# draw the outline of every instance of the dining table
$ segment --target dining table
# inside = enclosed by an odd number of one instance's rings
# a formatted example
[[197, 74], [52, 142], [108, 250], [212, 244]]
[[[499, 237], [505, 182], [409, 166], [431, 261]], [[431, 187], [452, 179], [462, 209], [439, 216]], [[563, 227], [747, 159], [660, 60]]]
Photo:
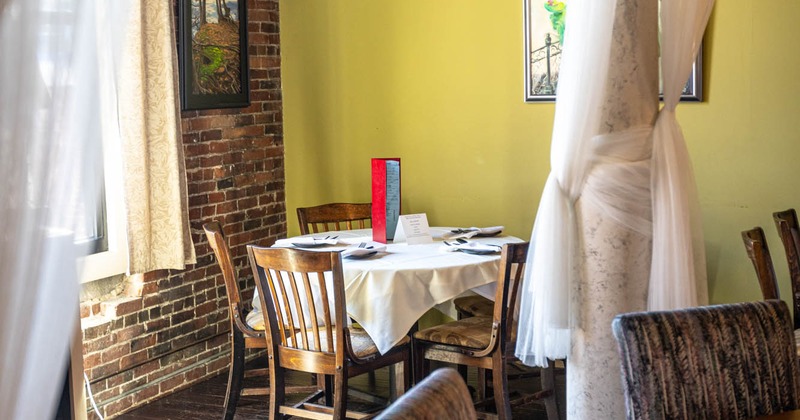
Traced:
[[[432, 242], [419, 244], [409, 244], [404, 242], [383, 244], [372, 241], [372, 229], [333, 231], [298, 236], [277, 240], [273, 247], [293, 247], [323, 251], [342, 251], [344, 256], [355, 247], [372, 247], [378, 252], [369, 252], [342, 258], [347, 314], [370, 335], [380, 352], [384, 353], [405, 337], [418, 320], [429, 310], [470, 290], [475, 290], [480, 294], [493, 299], [493, 288], [498, 276], [501, 246], [506, 243], [522, 242], [522, 239], [501, 233], [488, 237], [473, 236], [458, 242], [452, 238], [460, 229], [453, 227], [430, 227]], [[471, 253], [455, 245], [466, 243], [484, 250], [490, 248], [494, 252]], [[322, 246], [309, 244], [318, 239]]]

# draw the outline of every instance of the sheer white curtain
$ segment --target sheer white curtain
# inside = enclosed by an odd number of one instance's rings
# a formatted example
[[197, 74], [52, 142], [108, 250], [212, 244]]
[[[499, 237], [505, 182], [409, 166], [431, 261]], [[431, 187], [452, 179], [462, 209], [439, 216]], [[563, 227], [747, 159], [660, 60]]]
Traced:
[[[0, 219], [4, 222], [0, 245], [0, 350], [0, 418], [27, 419], [52, 418], [63, 381], [70, 337], [78, 320], [78, 285], [75, 258], [79, 251], [74, 244], [73, 233], [80, 216], [78, 196], [87, 165], [96, 160], [101, 150], [99, 131], [86, 129], [98, 116], [98, 46], [95, 19], [99, 18], [97, 2], [73, 0], [9, 0], [0, 2], [0, 107], [0, 198]], [[90, 183], [94, 194], [99, 183]]]
[[[603, 134], [600, 125], [600, 113], [606, 90], [608, 59], [616, 2], [612, 0], [573, 0], [568, 5], [565, 41], [561, 65], [551, 155], [551, 172], [542, 195], [533, 230], [526, 274], [528, 280], [521, 296], [519, 334], [515, 353], [526, 364], [544, 366], [547, 359], [566, 358], [570, 351], [570, 329], [575, 326], [578, 302], [569, 296], [581, 269], [574, 204], [579, 197], [589, 201], [622, 226], [646, 234], [650, 229], [653, 236], [653, 253], [648, 295], [648, 310], [675, 308], [707, 303], [707, 289], [702, 234], [691, 162], [675, 114], [681, 90], [690, 73], [714, 0], [674, 0], [662, 2], [662, 62], [665, 103], [654, 126], [634, 127], [621, 133]], [[587, 175], [597, 165], [609, 165], [608, 177], [594, 177], [591, 185], [586, 183]], [[652, 140], [652, 160], [643, 167], [638, 160], [649, 148]], [[649, 205], [634, 205], [652, 200], [652, 227], [649, 223]], [[614, 203], [628, 203], [626, 212], [619, 212]]]
[[653, 135], [652, 179], [653, 203], [653, 256], [650, 279], [648, 306], [649, 310], [673, 309], [707, 304], [707, 278], [701, 221], [693, 170], [682, 131], [676, 118], [675, 109], [679, 102], [681, 92], [691, 72], [691, 67], [700, 47], [705, 29], [714, 4], [714, 0], [672, 0], [661, 2], [662, 39], [661, 43], [664, 105], [655, 124]]
[[527, 365], [546, 365], [546, 358], [566, 358], [569, 351], [571, 315], [576, 312], [570, 305], [570, 291], [572, 283], [579, 272], [577, 229], [574, 205], [581, 193], [592, 162], [592, 138], [600, 132], [600, 110], [605, 96], [611, 38], [616, 1], [572, 0], [568, 6], [564, 47], [559, 77], [558, 95], [551, 149], [551, 171], [541, 199], [531, 239], [532, 248], [528, 255], [527, 280], [521, 297], [520, 318], [516, 355]]

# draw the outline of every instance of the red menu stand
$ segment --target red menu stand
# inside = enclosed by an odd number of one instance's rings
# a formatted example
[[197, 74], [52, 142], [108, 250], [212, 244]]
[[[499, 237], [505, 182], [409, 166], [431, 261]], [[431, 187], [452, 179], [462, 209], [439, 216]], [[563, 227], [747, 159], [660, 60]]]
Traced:
[[373, 158], [371, 166], [372, 180], [372, 219], [373, 241], [384, 243], [393, 239], [400, 213], [400, 158]]

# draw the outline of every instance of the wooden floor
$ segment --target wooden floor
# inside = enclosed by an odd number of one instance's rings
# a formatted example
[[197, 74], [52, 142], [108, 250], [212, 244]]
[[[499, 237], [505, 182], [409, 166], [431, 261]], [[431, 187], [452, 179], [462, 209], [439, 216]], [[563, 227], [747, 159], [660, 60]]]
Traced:
[[[223, 401], [226, 388], [227, 373], [161, 399], [117, 417], [128, 420], [177, 419], [208, 420], [221, 418], [223, 413]], [[264, 397], [255, 396], [242, 397], [238, 405], [235, 418], [240, 420], [251, 419], [267, 419], [268, 400]], [[376, 373], [374, 382], [371, 382], [367, 375], [352, 378], [348, 384], [353, 388], [384, 397], [388, 397], [388, 370], [382, 369]], [[514, 419], [543, 420], [547, 418], [543, 404], [532, 403], [524, 406], [516, 407], [512, 410]], [[510, 381], [512, 392], [522, 392], [529, 393], [538, 389], [539, 377], [528, 377]], [[561, 418], [565, 419], [565, 404], [564, 373], [562, 369], [556, 379]], [[348, 409], [362, 410], [379, 409], [380, 407], [351, 396], [348, 400]], [[290, 376], [291, 384], [303, 385], [311, 383], [311, 376], [304, 374], [297, 374]], [[468, 380], [469, 385], [474, 388], [476, 384], [476, 373], [471, 369]], [[252, 386], [263, 380], [263, 378], [247, 378], [245, 385]], [[286, 396], [291, 400], [300, 400], [302, 396]]]

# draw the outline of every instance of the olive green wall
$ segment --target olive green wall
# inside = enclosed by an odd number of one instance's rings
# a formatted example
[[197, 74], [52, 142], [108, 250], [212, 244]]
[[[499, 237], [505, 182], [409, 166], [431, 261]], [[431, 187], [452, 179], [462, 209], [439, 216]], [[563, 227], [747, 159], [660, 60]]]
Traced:
[[[400, 157], [402, 161], [402, 212], [427, 214], [432, 225], [505, 225], [511, 234], [528, 239], [549, 166], [549, 147], [554, 105], [523, 103], [522, 1], [450, 0], [285, 0], [280, 3], [286, 163], [286, 188], [290, 235], [299, 233], [293, 208], [333, 201], [370, 201], [370, 157]], [[789, 297], [784, 255], [771, 220], [771, 212], [800, 205], [800, 196], [792, 186], [800, 177], [800, 168], [795, 162], [800, 150], [800, 50], [800, 1], [773, 0], [767, 15], [751, 0], [722, 0], [717, 3], [705, 40], [705, 102], [681, 104], [678, 113], [694, 161], [704, 220], [712, 303], [757, 299], [760, 294], [753, 270], [745, 255], [739, 232], [760, 224], [767, 230], [784, 296]]]

